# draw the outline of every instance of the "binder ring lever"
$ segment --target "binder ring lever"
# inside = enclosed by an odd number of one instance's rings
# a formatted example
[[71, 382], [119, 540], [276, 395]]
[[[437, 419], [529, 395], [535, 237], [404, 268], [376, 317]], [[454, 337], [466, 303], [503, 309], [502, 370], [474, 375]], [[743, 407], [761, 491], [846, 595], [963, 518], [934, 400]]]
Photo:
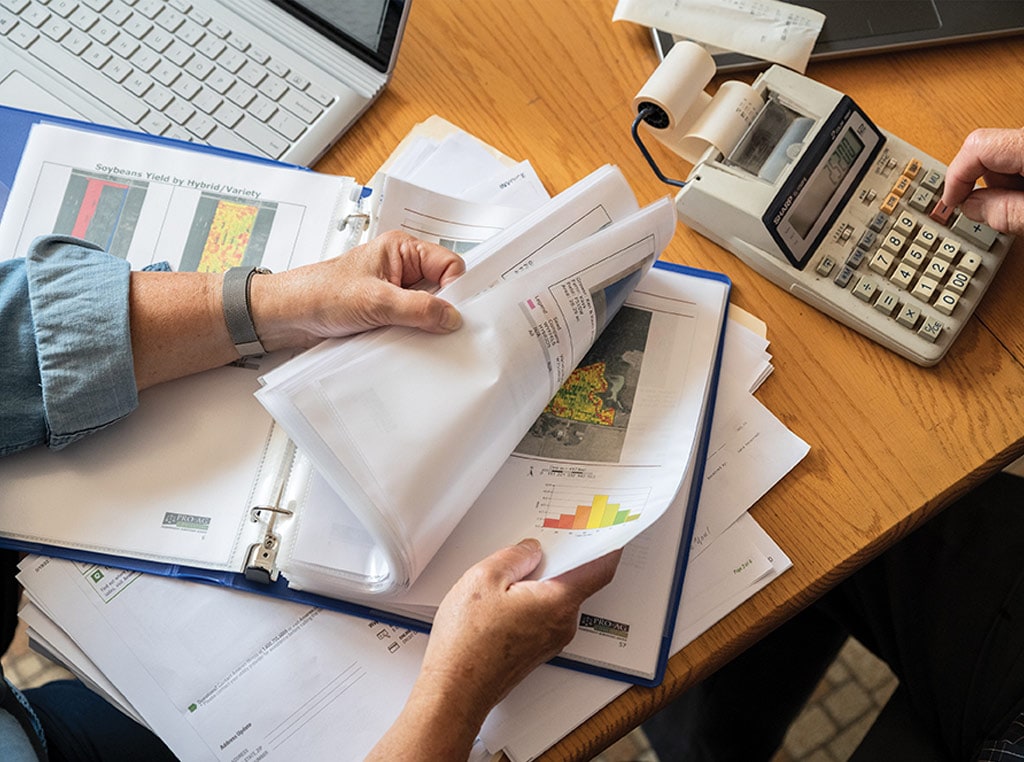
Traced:
[[253, 506], [250, 510], [250, 520], [256, 522], [260, 520], [259, 512], [266, 511], [281, 515], [290, 516], [294, 514], [293, 510], [286, 508], [282, 508], [276, 505], [264, 505], [260, 506]]
[[265, 510], [270, 513], [263, 541], [250, 546], [245, 566], [244, 575], [247, 580], [264, 584], [276, 582], [279, 572], [277, 566], [277, 555], [280, 544], [280, 538], [274, 531], [274, 526], [278, 516], [291, 516], [295, 512], [289, 508], [273, 505], [271, 506], [254, 506], [250, 510], [251, 521], [258, 521], [260, 512]]

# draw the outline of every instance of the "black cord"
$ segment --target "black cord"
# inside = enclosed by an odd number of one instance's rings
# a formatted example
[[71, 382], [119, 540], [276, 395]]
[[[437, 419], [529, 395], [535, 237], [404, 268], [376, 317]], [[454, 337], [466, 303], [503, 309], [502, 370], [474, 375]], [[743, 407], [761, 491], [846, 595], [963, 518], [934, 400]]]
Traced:
[[[669, 185], [681, 188], [685, 186], [687, 182], [670, 178], [664, 175], [641, 139], [639, 132], [639, 124], [643, 122], [658, 119], [660, 110], [652, 104], [645, 104], [640, 109], [632, 125], [632, 135], [634, 140], [653, 171], [659, 180]], [[667, 125], [667, 118], [663, 113], [659, 115], [665, 119]]]

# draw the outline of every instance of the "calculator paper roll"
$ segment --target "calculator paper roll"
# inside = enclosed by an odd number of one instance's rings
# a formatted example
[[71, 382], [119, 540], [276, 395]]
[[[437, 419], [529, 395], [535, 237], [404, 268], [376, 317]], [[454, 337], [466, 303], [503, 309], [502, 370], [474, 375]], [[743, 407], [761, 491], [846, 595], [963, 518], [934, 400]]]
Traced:
[[731, 151], [764, 105], [763, 98], [750, 86], [737, 80], [723, 83], [713, 98], [704, 90], [715, 73], [715, 64], [710, 54], [701, 46], [692, 42], [679, 42], [674, 45], [634, 99], [634, 108], [638, 113], [643, 104], [653, 103], [664, 111], [668, 118], [668, 125], [660, 129], [645, 123], [646, 128], [668, 147], [690, 163], [696, 163], [704, 152], [711, 146], [726, 155]]
[[713, 59], [706, 49], [693, 42], [680, 42], [674, 45], [634, 99], [634, 109], [637, 114], [644, 103], [652, 103], [662, 109], [670, 120], [668, 126], [660, 130], [647, 125], [661, 139], [663, 134], [673, 134], [681, 136], [698, 118], [712, 98], [704, 90], [715, 73], [716, 67]]
[[726, 155], [730, 153], [764, 106], [764, 100], [751, 86], [739, 81], [729, 81], [723, 83], [687, 133], [680, 138], [675, 146], [670, 146], [685, 159], [694, 164], [710, 145]]

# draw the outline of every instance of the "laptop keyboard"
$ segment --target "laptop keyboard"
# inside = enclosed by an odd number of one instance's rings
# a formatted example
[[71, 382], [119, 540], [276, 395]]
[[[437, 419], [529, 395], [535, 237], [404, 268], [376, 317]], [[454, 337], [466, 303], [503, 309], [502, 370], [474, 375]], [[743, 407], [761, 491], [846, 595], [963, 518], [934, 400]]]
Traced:
[[334, 101], [334, 96], [233, 30], [226, 23], [181, 0], [0, 0], [0, 33], [57, 74], [88, 91], [145, 132], [279, 158]]

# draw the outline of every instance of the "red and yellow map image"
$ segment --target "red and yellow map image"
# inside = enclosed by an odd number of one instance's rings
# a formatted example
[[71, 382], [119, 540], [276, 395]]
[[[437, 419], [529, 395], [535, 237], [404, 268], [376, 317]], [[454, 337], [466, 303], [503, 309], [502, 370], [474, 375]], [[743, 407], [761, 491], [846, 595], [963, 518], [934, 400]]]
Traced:
[[233, 267], [261, 265], [267, 248], [277, 211], [277, 203], [268, 201], [250, 201], [205, 191], [198, 201], [182, 255], [180, 269], [185, 271], [222, 272]]
[[[183, 271], [221, 272], [235, 266], [260, 266], [266, 252], [278, 207], [277, 202], [260, 200], [251, 201], [218, 193], [202, 192], [197, 199], [176, 269]], [[53, 232], [83, 238], [101, 247], [116, 257], [127, 258], [132, 248], [148, 193], [160, 187], [145, 181], [75, 169], [70, 173]], [[192, 190], [178, 188], [173, 192], [186, 194], [187, 201], [195, 197]]]
[[560, 418], [592, 424], [610, 426], [615, 424], [616, 408], [608, 404], [608, 394], [611, 387], [606, 376], [606, 363], [602, 361], [585, 366], [580, 366], [573, 371], [544, 411]]
[[251, 239], [252, 232], [259, 210], [258, 206], [224, 200], [220, 200], [212, 219], [197, 269], [200, 272], [222, 272], [241, 265]]
[[577, 367], [568, 377], [514, 451], [519, 455], [588, 462], [617, 463], [621, 458], [634, 400], [637, 391], [652, 315], [650, 311], [626, 305], [622, 307]]

